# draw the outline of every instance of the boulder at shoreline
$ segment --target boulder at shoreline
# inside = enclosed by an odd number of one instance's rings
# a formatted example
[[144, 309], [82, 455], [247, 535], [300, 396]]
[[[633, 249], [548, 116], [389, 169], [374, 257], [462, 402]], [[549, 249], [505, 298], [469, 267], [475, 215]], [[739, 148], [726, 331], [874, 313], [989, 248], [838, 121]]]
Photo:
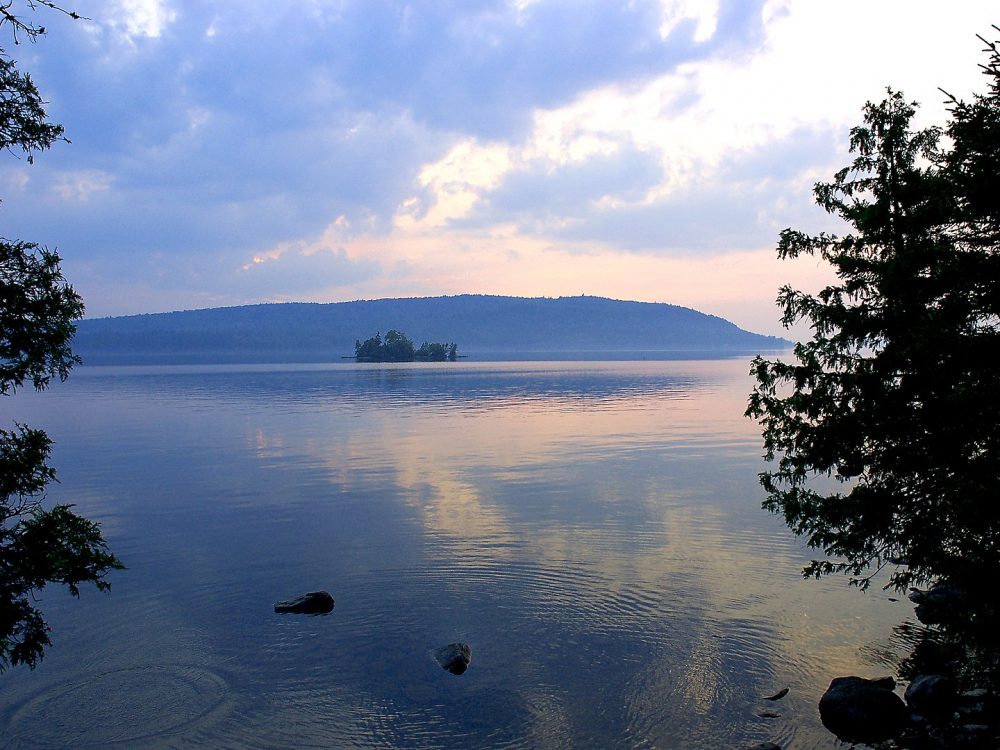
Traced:
[[870, 680], [855, 676], [835, 678], [820, 700], [819, 709], [823, 725], [844, 742], [872, 744], [890, 739], [898, 735], [907, 722], [907, 711], [904, 703], [893, 691], [895, 684], [891, 678]]

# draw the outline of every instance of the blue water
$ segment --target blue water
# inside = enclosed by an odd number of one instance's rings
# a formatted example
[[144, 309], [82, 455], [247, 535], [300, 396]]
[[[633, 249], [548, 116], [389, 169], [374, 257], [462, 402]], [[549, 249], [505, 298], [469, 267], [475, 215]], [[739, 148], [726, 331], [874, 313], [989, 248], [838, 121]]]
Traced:
[[[85, 589], [80, 600], [47, 588], [40, 599], [55, 642], [36, 671], [17, 668], [0, 677], [0, 740], [4, 747], [738, 748], [768, 740], [793, 748], [834, 748], [837, 742], [820, 726], [815, 704], [832, 677], [846, 674], [879, 675], [893, 672], [892, 626], [911, 614], [906, 603], [850, 589], [843, 580], [803, 581], [798, 572], [810, 555], [776, 518], [760, 510], [760, 431], [741, 415], [749, 389], [748, 360], [713, 361], [452, 363], [448, 364], [79, 368], [65, 384], [3, 400], [4, 416], [45, 429], [56, 442], [52, 461], [62, 482], [49, 490], [49, 502], [69, 502], [104, 526], [105, 537], [129, 569], [113, 575], [110, 595]], [[275, 615], [274, 601], [325, 588], [337, 599], [334, 612], [323, 616]], [[440, 669], [431, 651], [455, 640], [472, 645], [472, 664], [461, 677]], [[777, 704], [760, 700], [786, 686], [790, 694]]]

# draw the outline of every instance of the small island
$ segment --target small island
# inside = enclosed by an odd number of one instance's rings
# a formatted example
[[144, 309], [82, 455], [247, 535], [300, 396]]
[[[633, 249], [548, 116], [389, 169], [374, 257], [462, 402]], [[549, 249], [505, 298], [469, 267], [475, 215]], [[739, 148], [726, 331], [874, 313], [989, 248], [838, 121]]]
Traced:
[[389, 330], [383, 339], [380, 332], [363, 342], [356, 340], [354, 358], [359, 362], [404, 362], [421, 361], [440, 362], [457, 360], [457, 346], [454, 342], [449, 344], [423, 342], [419, 348], [415, 348], [413, 342], [402, 332], [395, 330]]

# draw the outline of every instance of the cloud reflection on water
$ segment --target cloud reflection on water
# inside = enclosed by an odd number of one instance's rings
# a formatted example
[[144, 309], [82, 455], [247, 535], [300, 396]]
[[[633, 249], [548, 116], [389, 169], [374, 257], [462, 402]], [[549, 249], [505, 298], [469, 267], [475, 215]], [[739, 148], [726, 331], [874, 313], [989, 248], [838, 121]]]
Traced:
[[[143, 653], [168, 654], [173, 633], [197, 624], [194, 654], [229, 675], [240, 718], [260, 714], [239, 731], [274, 740], [272, 728], [294, 720], [320, 731], [332, 718], [362, 746], [494, 743], [522, 747], [653, 745], [702, 748], [784, 737], [801, 747], [824, 747], [814, 702], [832, 675], [872, 670], [858, 647], [887, 636], [898, 615], [876, 597], [847, 590], [841, 581], [803, 582], [798, 578], [804, 552], [777, 520], [760, 511], [758, 431], [742, 414], [749, 383], [745, 361], [633, 363], [508, 363], [438, 368], [230, 368], [97, 372], [76, 380], [65, 398], [32, 397], [31, 405], [51, 404], [54, 434], [66, 444], [67, 485], [95, 488], [82, 498], [103, 514], [110, 537], [127, 545], [131, 570], [102, 607], [144, 606], [137, 621], [115, 616], [112, 632], [141, 632], [155, 641]], [[299, 580], [330, 580], [339, 604], [330, 619], [304, 623], [274, 622], [246, 598], [293, 586]], [[439, 672], [425, 651], [457, 637], [473, 642], [473, 666], [460, 682], [427, 682]], [[787, 685], [794, 689], [780, 707], [783, 719], [768, 723], [755, 716], [759, 697]], [[121, 460], [94, 447], [93, 437], [115, 441]], [[476, 717], [454, 713], [471, 700], [481, 707]], [[129, 450], [140, 453], [141, 468], [130, 468]], [[98, 622], [82, 628], [99, 644]], [[253, 704], [262, 690], [267, 706]]]
[[[424, 544], [432, 548], [435, 562], [459, 580], [467, 568], [476, 583], [513, 585], [533, 602], [531, 611], [559, 628], [582, 632], [610, 631], [647, 641], [671, 642], [686, 658], [679, 666], [672, 651], [660, 676], [655, 660], [637, 673], [636, 682], [654, 694], [666, 695], [693, 715], [706, 717], [722, 702], [738, 703], [750, 718], [757, 694], [795, 678], [815, 698], [832, 672], [858, 670], [858, 637], [882, 638], [880, 626], [895, 619], [868, 596], [866, 612], [845, 637], [843, 613], [858, 605], [856, 592], [839, 590], [839, 582], [801, 582], [797, 575], [803, 559], [800, 548], [784, 534], [767, 535], [774, 527], [757, 509], [758, 430], [741, 415], [748, 386], [733, 363], [709, 363], [685, 379], [667, 378], [663, 388], [621, 396], [605, 394], [592, 406], [586, 391], [496, 397], [449, 412], [403, 401], [386, 404], [385, 413], [346, 440], [364, 445], [325, 459], [332, 473], [342, 472], [346, 454], [383, 464], [422, 523]], [[663, 634], [681, 612], [694, 627], [673, 636]], [[754, 673], [731, 675], [733, 655], [734, 651]], [[705, 485], [704, 474], [723, 468], [732, 474]], [[741, 458], [735, 466], [716, 467], [722, 456]], [[628, 701], [643, 705], [649, 696], [631, 696]]]

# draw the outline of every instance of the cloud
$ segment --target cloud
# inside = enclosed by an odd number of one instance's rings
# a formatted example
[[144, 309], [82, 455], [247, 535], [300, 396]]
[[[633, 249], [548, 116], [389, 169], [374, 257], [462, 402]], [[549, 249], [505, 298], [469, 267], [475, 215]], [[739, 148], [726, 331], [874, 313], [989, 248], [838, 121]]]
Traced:
[[[8, 199], [13, 230], [24, 235], [49, 237], [54, 245], [82, 248], [109, 261], [123, 255], [161, 252], [197, 256], [241, 250], [247, 253], [266, 249], [277, 243], [318, 236], [335, 217], [345, 215], [366, 231], [386, 232], [397, 206], [412, 190], [412, 173], [419, 168], [423, 152], [436, 140], [403, 116], [395, 118], [358, 117], [351, 129], [319, 128], [278, 133], [256, 132], [237, 123], [214, 122], [199, 127], [213, 132], [195, 137], [184, 134], [126, 160], [114, 171], [114, 180], [95, 170], [60, 170], [47, 155], [29, 172], [32, 179]], [[66, 201], [73, 190], [83, 191], [82, 176], [92, 176], [92, 189], [86, 204]]]
[[567, 223], [580, 222], [584, 216], [605, 206], [607, 211], [616, 212], [618, 204], [640, 202], [648, 191], [662, 179], [663, 168], [656, 154], [641, 151], [633, 146], [625, 145], [609, 153], [596, 153], [577, 160], [561, 163], [540, 159], [531, 161], [507, 172], [495, 189], [483, 191], [470, 216], [453, 222], [455, 226], [480, 226], [513, 223], [522, 231], [552, 236]]
[[[897, 61], [913, 57], [912, 42], [894, 38], [853, 55], [842, 55], [842, 40], [850, 36], [851, 15], [843, 8], [790, 2], [772, 2], [743, 14], [757, 13], [762, 32], [731, 6], [700, 22], [704, 28], [714, 27], [718, 45], [708, 57], [693, 55], [680, 65], [664, 67], [655, 74], [586, 90], [561, 106], [535, 109], [531, 130], [515, 141], [471, 139], [461, 145], [461, 162], [453, 152], [423, 170], [425, 195], [413, 198], [410, 212], [429, 223], [458, 228], [512, 225], [522, 234], [636, 252], [682, 252], [721, 253], [772, 245], [779, 230], [807, 219], [815, 232], [840, 225], [812, 209], [812, 185], [847, 162], [846, 136], [869, 89], [878, 98], [882, 83], [872, 88], [857, 85], [900, 70]], [[735, 27], [743, 30], [743, 45], [727, 49], [722, 42]], [[879, 29], [890, 28], [894, 10], [879, 6]], [[927, 27], [908, 17], [906, 23], [927, 34]], [[976, 71], [970, 55], [966, 79]], [[881, 53], [886, 47], [897, 55], [889, 60]], [[685, 4], [667, 6], [683, 13]], [[916, 16], [928, 9], [918, 4]], [[867, 69], [873, 60], [882, 67]]]
[[582, 91], [618, 80], [652, 77], [695, 55], [707, 54], [709, 40], [694, 41], [699, 25], [676, 23], [667, 39], [660, 35], [662, 8], [658, 2], [607, 3], [590, 0], [553, 0], [520, 5], [494, 1], [464, 2], [425, 3], [402, 6], [380, 2], [344, 3], [338, 17], [324, 26], [328, 40], [324, 67], [342, 84], [344, 96], [356, 107], [376, 111], [389, 102], [402, 105], [430, 127], [484, 138], [513, 137], [529, 124], [533, 109], [556, 107], [573, 99]]
[[[306, 0], [296, 3], [171, 0], [80, 0], [73, 7], [93, 21], [76, 23], [52, 13], [48, 37], [17, 49], [19, 66], [33, 74], [53, 116], [72, 140], [40, 155], [35, 164], [0, 160], [5, 234], [58, 245], [93, 310], [130, 312], [300, 293], [316, 299], [440, 292], [587, 293], [672, 301], [655, 290], [688, 291], [652, 277], [674, 273], [678, 263], [703, 262], [703, 274], [683, 266], [707, 306], [723, 299], [714, 262], [734, 253], [771, 252], [779, 228], [827, 229], [831, 220], [812, 206], [811, 186], [846, 162], [846, 130], [858, 121], [861, 104], [893, 83], [924, 103], [923, 122], [941, 122], [939, 84], [963, 97], [980, 87], [978, 32], [988, 32], [996, 12], [992, 0], [962, 2], [943, 15], [931, 0], [819, 3], [804, 0], [633, 0], [439, 0], [412, 4], [385, 0]], [[309, 266], [334, 280], [326, 289], [303, 287]], [[237, 272], [255, 255], [269, 260], [252, 274]]]
[[343, 248], [333, 249], [326, 247], [313, 251], [300, 247], [292, 247], [270, 257], [258, 255], [242, 266], [230, 280], [234, 292], [256, 298], [288, 299], [297, 295], [305, 295], [334, 288], [343, 288], [355, 283], [375, 277], [380, 273], [381, 269], [378, 263], [372, 260], [352, 261]]
[[119, 0], [106, 6], [109, 13], [109, 24], [124, 33], [130, 41], [140, 37], [159, 38], [164, 31], [177, 17], [177, 13], [165, 0]]
[[108, 191], [112, 185], [113, 175], [97, 170], [85, 170], [83, 171], [65, 171], [58, 174], [53, 182], [52, 188], [59, 200], [74, 203], [87, 203], [98, 194]]
[[718, 254], [775, 245], [780, 229], [798, 225], [812, 231], [841, 229], [840, 223], [816, 209], [810, 196], [816, 173], [815, 164], [833, 164], [840, 152], [830, 132], [802, 130], [758, 150], [731, 153], [713, 168], [706, 166], [698, 170], [699, 178], [652, 200], [597, 207], [556, 224], [551, 236], [570, 240], [595, 242], [630, 251], [650, 252]]
[[[802, 127], [759, 144], [736, 137], [715, 149], [693, 154], [685, 141], [651, 134], [657, 130], [639, 116], [624, 118], [629, 125], [616, 132], [600, 122], [606, 107], [592, 102], [540, 116], [536, 130], [521, 149], [469, 144], [424, 171], [430, 208], [423, 206], [424, 224], [485, 229], [493, 225], [514, 226], [520, 234], [637, 252], [726, 252], [772, 245], [780, 229], [804, 219], [828, 228], [833, 224], [812, 209], [811, 190], [815, 180], [828, 177], [843, 156], [843, 147], [831, 127]], [[672, 86], [672, 96], [656, 95], [660, 102], [682, 99], [684, 84]], [[665, 121], [662, 129], [669, 135], [678, 129]], [[616, 94], [593, 99], [613, 101]], [[632, 104], [637, 112], [646, 105]]]
[[[86, 297], [88, 317], [99, 317], [119, 313], [122, 309], [132, 312], [148, 311], [153, 306], [163, 309], [187, 309], [264, 302], [329, 299], [331, 295], [351, 294], [349, 290], [383, 276], [386, 271], [377, 259], [350, 256], [343, 248], [334, 248], [320, 244], [290, 243], [253, 256], [238, 252], [201, 257], [164, 253], [137, 254], [130, 258], [122, 258], [111, 272], [101, 263], [76, 258], [70, 253], [64, 253], [63, 268], [78, 287], [82, 284], [96, 291]], [[133, 298], [141, 295], [139, 305]]]

